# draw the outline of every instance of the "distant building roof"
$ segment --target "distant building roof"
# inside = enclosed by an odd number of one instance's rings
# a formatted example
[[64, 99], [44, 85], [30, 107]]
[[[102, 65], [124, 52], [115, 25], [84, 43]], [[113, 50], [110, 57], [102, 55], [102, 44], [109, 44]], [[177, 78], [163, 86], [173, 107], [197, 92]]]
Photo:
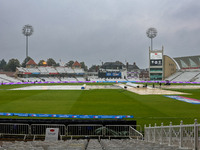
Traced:
[[81, 66], [81, 64], [77, 61], [76, 60], [72, 66]]
[[128, 65], [127, 69], [130, 70], [134, 69], [138, 69], [140, 68], [136, 65]]
[[107, 62], [102, 65], [103, 66], [125, 66], [123, 63], [119, 62]]
[[122, 68], [126, 66], [122, 63], [117, 61], [118, 62], [107, 62], [103, 64], [100, 68], [105, 69], [124, 69]]
[[25, 64], [28, 65], [38, 65], [31, 59]]
[[126, 66], [127, 70], [128, 71], [137, 70], [141, 69], [136, 65], [135, 61], [133, 64], [134, 65], [132, 65], [127, 62]]

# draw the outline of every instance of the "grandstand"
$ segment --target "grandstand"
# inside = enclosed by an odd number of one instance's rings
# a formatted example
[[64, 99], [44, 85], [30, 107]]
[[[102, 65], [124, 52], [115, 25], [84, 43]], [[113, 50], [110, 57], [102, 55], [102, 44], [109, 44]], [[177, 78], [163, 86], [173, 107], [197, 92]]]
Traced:
[[31, 150], [63, 150], [185, 150], [185, 148], [180, 148], [177, 146], [173, 146], [163, 145], [152, 143], [142, 141], [134, 140], [129, 140], [127, 139], [123, 140], [115, 139], [111, 140], [103, 139], [99, 141], [100, 140], [94, 139], [86, 140], [78, 139], [80, 140], [54, 141], [29, 141], [25, 142], [21, 141], [7, 142], [2, 142], [2, 148], [0, 148], [1, 149], [9, 149], [24, 150], [24, 149]]
[[191, 69], [185, 70], [186, 69], [181, 69], [179, 70], [175, 73], [169, 77], [165, 79], [171, 81], [175, 81], [190, 82], [199, 82], [200, 78], [199, 79], [200, 75], [200, 70], [198, 69]]
[[10, 77], [4, 74], [0, 74], [0, 82], [3, 83], [7, 83], [12, 82], [10, 83], [15, 82], [22, 82], [20, 80]]
[[82, 81], [86, 81], [85, 72], [83, 69], [77, 68], [73, 69], [68, 67], [51, 67], [47, 66], [45, 67], [29, 68], [17, 67], [17, 70], [15, 74], [15, 77], [22, 81], [26, 82], [33, 81], [31, 82], [46, 81]]
[[48, 74], [48, 70], [47, 72], [46, 67], [38, 67], [39, 72], [42, 74]]
[[179, 57], [174, 58], [174, 59], [178, 65], [180, 69], [177, 69], [176, 73], [173, 74], [167, 78], [166, 79], [166, 80], [173, 81], [178, 81], [195, 82], [199, 82], [200, 80], [200, 55], [195, 56]]

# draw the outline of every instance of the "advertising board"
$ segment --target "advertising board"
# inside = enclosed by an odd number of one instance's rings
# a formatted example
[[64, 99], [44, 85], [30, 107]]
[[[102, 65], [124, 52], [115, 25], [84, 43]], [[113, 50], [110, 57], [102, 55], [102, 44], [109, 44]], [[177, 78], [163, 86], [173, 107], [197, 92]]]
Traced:
[[162, 59], [151, 59], [150, 62], [150, 66], [162, 66]]
[[150, 59], [155, 59], [153, 60], [161, 59], [162, 61], [162, 53], [150, 53]]
[[118, 73], [112, 73], [114, 72], [110, 73], [107, 72], [106, 75], [107, 76], [117, 77], [115, 76], [120, 77], [121, 77], [121, 73], [120, 72]]
[[59, 136], [59, 128], [46, 128], [45, 141], [57, 141]]

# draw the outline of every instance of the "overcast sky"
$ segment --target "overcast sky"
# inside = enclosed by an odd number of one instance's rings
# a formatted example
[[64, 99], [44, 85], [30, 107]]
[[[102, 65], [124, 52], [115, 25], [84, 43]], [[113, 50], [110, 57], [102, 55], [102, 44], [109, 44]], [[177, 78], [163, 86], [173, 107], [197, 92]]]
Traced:
[[200, 55], [200, 0], [0, 0], [0, 61], [4, 58], [7, 62], [12, 58], [18, 59], [20, 63], [26, 58], [26, 38], [22, 33], [22, 29], [24, 25], [29, 24], [33, 26], [35, 32], [29, 38], [29, 55], [37, 64], [41, 59], [46, 60], [51, 57], [57, 62], [61, 62], [65, 63], [71, 60], [80, 62], [84, 61], [87, 66], [91, 67], [92, 64], [99, 65], [103, 62], [117, 61], [133, 63], [134, 62], [142, 69], [148, 67], [148, 52], [151, 41], [146, 35], [146, 30], [150, 27], [155, 27], [158, 32], [157, 36], [153, 39], [153, 49], [161, 49], [164, 45], [164, 54], [173, 57]]

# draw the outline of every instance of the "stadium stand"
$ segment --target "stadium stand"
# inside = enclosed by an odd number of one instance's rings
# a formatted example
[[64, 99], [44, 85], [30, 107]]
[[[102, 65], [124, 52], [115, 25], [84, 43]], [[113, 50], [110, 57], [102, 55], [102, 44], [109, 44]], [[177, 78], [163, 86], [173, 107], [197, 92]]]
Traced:
[[183, 73], [184, 72], [177, 72], [173, 74], [167, 78], [165, 79], [171, 81], [172, 81], [177, 77]]
[[11, 142], [7, 141], [3, 141], [0, 150], [27, 150], [186, 150], [186, 148], [179, 148], [178, 146], [174, 146], [162, 145], [160, 144], [147, 142], [139, 140], [131, 139], [123, 139], [125, 140], [113, 139], [110, 140], [106, 139], [101, 139], [100, 142], [96, 139], [90, 139], [89, 141], [86, 139], [81, 139], [79, 140], [72, 140], [62, 141], [64, 140], [56, 141], [26, 141], [28, 142], [21, 141], [17, 141]]
[[38, 69], [41, 73], [42, 74], [47, 74], [48, 72], [46, 69], [46, 67], [38, 67]]
[[18, 71], [23, 72], [27, 71], [26, 70], [25, 71], [23, 67], [18, 67], [15, 69], [18, 69]]
[[58, 73], [67, 73], [63, 67], [57, 67], [54, 69], [56, 69]]
[[36, 68], [26, 68], [27, 72], [36, 73], [41, 72]]
[[200, 72], [198, 75], [194, 77], [195, 81], [194, 79], [195, 82], [200, 82]]
[[41, 77], [41, 80], [46, 81], [61, 81], [56, 77]]
[[68, 81], [77, 81], [74, 77], [70, 77], [66, 79], [68, 79]]
[[65, 71], [70, 74], [71, 72], [72, 74], [75, 73], [73, 69], [67, 67], [63, 69], [65, 70]]
[[140, 79], [138, 77], [134, 78], [127, 77], [127, 81], [140, 81]]
[[53, 68], [55, 67], [46, 67], [47, 72], [50, 73], [59, 73]]
[[10, 77], [8, 77], [8, 76], [4, 74], [0, 74], [0, 81], [4, 83], [13, 82], [22, 82], [20, 80]]
[[199, 81], [197, 80], [199, 75], [200, 75], [200, 71], [198, 70], [179, 70], [179, 71], [175, 73], [166, 79], [166, 80], [173, 81], [181, 81], [185, 82], [184, 81], [186, 82]]
[[76, 77], [77, 81], [86, 81], [85, 78], [81, 77], [77, 77], [77, 79]]
[[19, 78], [21, 81], [26, 82], [38, 82], [42, 80], [39, 78], [33, 77], [29, 77], [31, 78]]
[[126, 79], [116, 78], [107, 78], [106, 81], [126, 81]]
[[80, 74], [81, 73], [85, 73], [83, 69], [74, 69], [74, 72]]

